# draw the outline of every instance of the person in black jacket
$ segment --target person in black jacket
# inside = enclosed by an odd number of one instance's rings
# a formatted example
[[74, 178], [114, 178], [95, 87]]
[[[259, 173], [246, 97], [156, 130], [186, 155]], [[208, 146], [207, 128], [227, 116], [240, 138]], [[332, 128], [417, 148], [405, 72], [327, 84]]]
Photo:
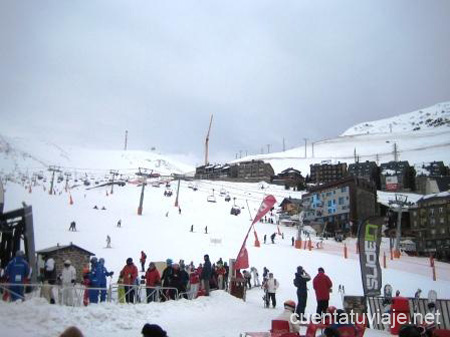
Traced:
[[298, 299], [297, 303], [296, 314], [299, 315], [298, 319], [302, 320], [302, 316], [304, 315], [307, 301], [307, 282], [311, 281], [311, 276], [305, 271], [302, 266], [297, 266], [297, 273], [295, 273], [294, 285], [297, 287], [297, 299]]
[[204, 256], [204, 263], [202, 271], [200, 278], [202, 280], [204, 289], [205, 291], [205, 296], [209, 296], [210, 288], [210, 287], [209, 283], [211, 278], [212, 272], [212, 268], [208, 253]]
[[[174, 262], [170, 258], [166, 260], [166, 265], [168, 266], [164, 269], [162, 274], [161, 277], [162, 286], [165, 287], [171, 287], [171, 281], [173, 273], [173, 269], [172, 264]], [[171, 294], [170, 293], [167, 289], [165, 292], [166, 297], [170, 297]], [[161, 300], [164, 301], [164, 295]]]

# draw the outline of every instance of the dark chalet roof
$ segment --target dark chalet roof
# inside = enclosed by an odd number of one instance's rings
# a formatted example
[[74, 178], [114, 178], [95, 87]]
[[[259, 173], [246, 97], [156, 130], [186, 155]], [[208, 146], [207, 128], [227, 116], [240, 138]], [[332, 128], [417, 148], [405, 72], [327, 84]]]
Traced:
[[62, 250], [73, 247], [74, 248], [84, 252], [92, 256], [97, 255], [84, 249], [78, 246], [71, 243], [70, 245], [59, 245], [40, 250], [35, 253], [40, 254], [46, 254], [58, 251], [58, 250]]
[[291, 203], [300, 205], [302, 204], [302, 200], [301, 199], [289, 198], [284, 198], [282, 202], [280, 203], [280, 207], [284, 206], [283, 205]]

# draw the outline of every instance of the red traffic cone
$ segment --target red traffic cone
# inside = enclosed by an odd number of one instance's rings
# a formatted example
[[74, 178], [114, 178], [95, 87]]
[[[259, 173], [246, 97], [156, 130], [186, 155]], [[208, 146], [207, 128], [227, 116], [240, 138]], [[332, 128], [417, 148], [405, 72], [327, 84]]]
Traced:
[[69, 196], [69, 204], [72, 205], [73, 205], [74, 201], [73, 203], [73, 199], [70, 193]]

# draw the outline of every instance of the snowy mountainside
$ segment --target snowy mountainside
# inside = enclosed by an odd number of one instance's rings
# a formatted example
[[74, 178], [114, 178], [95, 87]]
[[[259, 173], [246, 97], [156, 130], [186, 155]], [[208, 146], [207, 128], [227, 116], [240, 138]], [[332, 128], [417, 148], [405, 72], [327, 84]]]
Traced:
[[450, 102], [436, 104], [428, 108], [377, 121], [358, 124], [350, 128], [340, 136], [328, 139], [308, 141], [305, 158], [305, 147], [301, 146], [282, 152], [254, 155], [233, 161], [262, 160], [271, 164], [276, 174], [287, 168], [292, 167], [300, 170], [304, 176], [310, 173], [310, 164], [319, 164], [324, 161], [333, 163], [344, 162], [350, 164], [355, 162], [355, 153], [360, 162], [367, 161], [374, 161], [380, 164], [394, 160], [394, 147], [396, 148], [399, 160], [407, 160], [412, 165], [417, 164], [421, 165], [425, 162], [442, 161], [448, 166], [450, 162]]
[[361, 123], [354, 126], [345, 131], [341, 136], [349, 136], [363, 134], [367, 134], [416, 131], [431, 129], [441, 129], [450, 128], [450, 102], [442, 102], [429, 107], [408, 113], [401, 114], [394, 117], [368, 122]]
[[0, 169], [6, 172], [31, 170], [29, 171], [45, 170], [48, 166], [53, 165], [61, 166], [64, 171], [107, 171], [111, 169], [124, 170], [133, 170], [133, 172], [139, 167], [144, 167], [155, 171], [163, 175], [174, 173], [184, 173], [194, 171], [193, 167], [183, 162], [190, 162], [189, 157], [178, 156], [162, 155], [156, 152], [130, 150], [126, 151], [88, 149], [84, 148], [68, 146], [68, 147], [61, 146], [48, 141], [34, 140], [23, 138], [11, 138], [0, 135]]

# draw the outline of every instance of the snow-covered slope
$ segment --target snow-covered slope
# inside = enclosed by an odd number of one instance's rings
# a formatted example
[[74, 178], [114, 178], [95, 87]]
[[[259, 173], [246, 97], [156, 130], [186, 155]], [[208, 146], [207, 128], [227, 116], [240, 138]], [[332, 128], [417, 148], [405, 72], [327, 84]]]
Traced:
[[[174, 197], [165, 197], [161, 188], [148, 187], [145, 194], [143, 215], [139, 217], [136, 213], [141, 188], [129, 185], [115, 189], [114, 194], [107, 196], [105, 189], [87, 190], [81, 186], [71, 191], [74, 203], [70, 206], [68, 193], [48, 195], [39, 181], [31, 193], [20, 184], [8, 182], [6, 186], [6, 210], [18, 208], [23, 201], [32, 206], [37, 250], [56, 245], [74, 243], [106, 259], [107, 268], [116, 272], [111, 282], [116, 282], [118, 274], [128, 257], [132, 257], [137, 263], [142, 249], [147, 253], [148, 261], [164, 261], [167, 257], [177, 261], [182, 258], [187, 262], [201, 263], [206, 252], [213, 260], [235, 258], [250, 224], [250, 214], [254, 216], [265, 194], [273, 194], [280, 203], [285, 196], [299, 197], [302, 192], [285, 191], [282, 186], [267, 185], [263, 191], [260, 184], [246, 184], [197, 181], [199, 190], [194, 192], [186, 181], [181, 183], [179, 203], [182, 213], [174, 205]], [[222, 292], [215, 292], [211, 297], [198, 300], [135, 305], [102, 304], [78, 308], [69, 308], [51, 305], [37, 299], [23, 304], [10, 304], [0, 301], [0, 324], [3, 328], [1, 336], [56, 336], [68, 325], [77, 325], [89, 336], [136, 336], [145, 322], [161, 324], [172, 337], [189, 335], [194, 337], [235, 336], [244, 331], [268, 331], [271, 319], [281, 314], [283, 300], [296, 299], [296, 290], [292, 283], [296, 266], [301, 265], [314, 277], [318, 267], [323, 267], [334, 283], [330, 304], [342, 308], [341, 294], [337, 291], [339, 284], [345, 285], [346, 293], [353, 295], [362, 294], [358, 257], [355, 251], [355, 241], [348, 239], [349, 259], [343, 259], [343, 245], [332, 240], [325, 241], [323, 249], [298, 250], [291, 246], [291, 238], [296, 235], [296, 228], [280, 226], [284, 239], [278, 235], [275, 244], [270, 244], [269, 236], [276, 231], [278, 226], [266, 223], [256, 223], [255, 228], [262, 247], [253, 247], [254, 237], [252, 232], [247, 242], [250, 264], [258, 268], [261, 276], [263, 267], [269, 268], [281, 285], [276, 296], [279, 304], [275, 310], [263, 308], [261, 288], [253, 288], [248, 293], [246, 302], [237, 300]], [[450, 297], [450, 264], [437, 263], [438, 282], [433, 282], [427, 259], [403, 256], [400, 260], [388, 261], [388, 269], [383, 270], [383, 282], [391, 284], [406, 296], [412, 296], [418, 287], [425, 293], [430, 289], [436, 289], [440, 297]], [[230, 215], [231, 202], [227, 202], [217, 194], [222, 189], [227, 190], [238, 205], [245, 207], [239, 216]], [[309, 290], [307, 313], [314, 313], [316, 306], [314, 292]], [[210, 203], [205, 200], [215, 189], [217, 203]], [[69, 223], [76, 220], [78, 232], [68, 232]], [[112, 238], [112, 249], [105, 249], [106, 234]], [[105, 206], [106, 210], [93, 210], [94, 205]], [[117, 219], [122, 219], [122, 228], [116, 228]], [[366, 336], [373, 337], [381, 334], [369, 331]], [[383, 251], [388, 251], [388, 242], [384, 242]], [[263, 244], [264, 234], [268, 237], [267, 244]], [[193, 223], [194, 233], [188, 232]], [[208, 235], [203, 232], [208, 225]], [[313, 236], [313, 248], [317, 239]]]
[[84, 173], [85, 172], [95, 172], [99, 173], [103, 171], [106, 173], [111, 169], [133, 172], [139, 167], [144, 167], [164, 175], [174, 173], [184, 173], [193, 171], [194, 167], [185, 163], [193, 161], [186, 156], [178, 155], [163, 155], [153, 151], [143, 151], [129, 150], [125, 151], [99, 150], [88, 149], [69, 146], [60, 146], [50, 142], [23, 138], [11, 138], [0, 135], [0, 171], [9, 172], [20, 170], [20, 172], [45, 170], [49, 165], [56, 165], [61, 167], [63, 171]]
[[450, 130], [450, 102], [443, 102], [426, 108], [408, 113], [405, 113], [394, 117], [358, 124], [350, 128], [343, 133], [342, 136], [352, 136], [362, 134], [391, 133], [401, 133], [410, 131], [431, 130]]

